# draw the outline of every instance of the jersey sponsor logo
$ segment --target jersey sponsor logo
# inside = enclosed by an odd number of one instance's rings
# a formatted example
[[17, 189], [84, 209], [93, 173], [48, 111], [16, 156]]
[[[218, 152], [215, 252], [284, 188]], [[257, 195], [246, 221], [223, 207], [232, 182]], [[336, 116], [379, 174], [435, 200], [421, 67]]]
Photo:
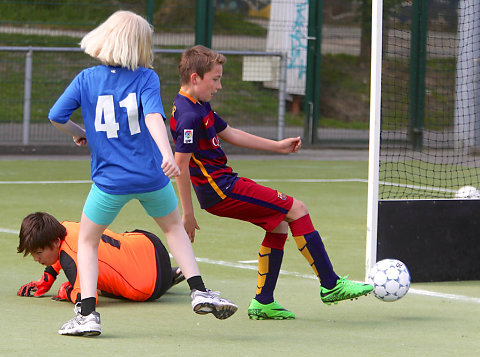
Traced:
[[286, 195], [283, 193], [279, 191], [277, 191], [277, 197], [280, 199], [285, 201], [287, 199], [287, 195]]
[[213, 146], [218, 147], [220, 147], [220, 142], [218, 136], [214, 136], [216, 137], [212, 138], [212, 142]]
[[184, 144], [189, 144], [193, 143], [193, 129], [184, 129], [184, 141], [183, 139]]

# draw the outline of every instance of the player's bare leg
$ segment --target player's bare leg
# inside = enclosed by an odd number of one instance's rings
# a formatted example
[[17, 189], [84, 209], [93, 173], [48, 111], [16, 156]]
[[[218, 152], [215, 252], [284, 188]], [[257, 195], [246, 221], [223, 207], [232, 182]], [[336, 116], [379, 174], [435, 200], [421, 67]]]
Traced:
[[[157, 223], [165, 234], [170, 251], [190, 286], [190, 279], [200, 279], [200, 273], [193, 251], [190, 240], [186, 232], [181, 219], [178, 208], [166, 216], [153, 218]], [[212, 313], [217, 319], [224, 319], [229, 317], [237, 311], [238, 307], [231, 301], [220, 297], [219, 294], [208, 289], [204, 289], [203, 281], [201, 289], [192, 289], [190, 294], [192, 303], [193, 310], [198, 314], [205, 314]]]
[[93, 336], [101, 334], [101, 325], [99, 313], [95, 311], [96, 298], [98, 275], [98, 247], [101, 235], [107, 227], [106, 225], [99, 225], [90, 220], [83, 212], [80, 225], [77, 260], [78, 258], [78, 271], [79, 271], [82, 300], [81, 304], [77, 304], [74, 310], [76, 316], [63, 325], [58, 332], [63, 335], [88, 336]]

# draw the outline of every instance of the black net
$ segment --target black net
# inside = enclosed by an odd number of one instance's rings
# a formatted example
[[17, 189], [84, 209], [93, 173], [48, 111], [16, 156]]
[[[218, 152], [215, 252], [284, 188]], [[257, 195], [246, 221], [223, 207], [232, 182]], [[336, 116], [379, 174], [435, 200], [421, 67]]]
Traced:
[[[480, 157], [476, 156], [480, 145], [480, 113], [479, 109], [480, 91], [480, 1], [442, 1], [431, 1], [397, 2], [384, 2], [381, 128], [379, 187], [379, 199], [435, 199], [454, 198], [458, 192], [461, 198], [473, 197], [457, 191], [464, 186], [480, 187], [479, 177]], [[473, 189], [475, 199], [478, 193]]]

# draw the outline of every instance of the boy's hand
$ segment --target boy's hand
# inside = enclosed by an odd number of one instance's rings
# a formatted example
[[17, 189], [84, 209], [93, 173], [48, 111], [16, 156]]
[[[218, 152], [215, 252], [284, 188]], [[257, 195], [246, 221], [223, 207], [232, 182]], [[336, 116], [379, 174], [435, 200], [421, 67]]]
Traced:
[[183, 224], [189, 238], [192, 244], [194, 241], [195, 235], [195, 231], [200, 229], [200, 228], [194, 216], [185, 216], [185, 214], [182, 218]]
[[301, 147], [301, 138], [299, 137], [291, 137], [293, 138], [288, 138], [281, 140], [278, 142], [280, 147], [279, 150], [280, 153], [296, 153]]
[[58, 291], [57, 295], [56, 295], [52, 297], [52, 300], [61, 301], [69, 301], [69, 294], [73, 288], [71, 284], [67, 281], [61, 285]]
[[82, 136], [73, 136], [73, 140], [77, 146], [88, 146], [86, 137]]
[[180, 170], [175, 161], [173, 157], [164, 157], [162, 163], [161, 167], [165, 175], [170, 178], [175, 177], [180, 175]]
[[[33, 281], [29, 283], [24, 285], [18, 290], [17, 295], [19, 296], [32, 297], [30, 296], [39, 297], [43, 295], [49, 291], [55, 280], [55, 279], [50, 273], [44, 272], [41, 280], [37, 281]], [[32, 291], [35, 293], [31, 296]]]

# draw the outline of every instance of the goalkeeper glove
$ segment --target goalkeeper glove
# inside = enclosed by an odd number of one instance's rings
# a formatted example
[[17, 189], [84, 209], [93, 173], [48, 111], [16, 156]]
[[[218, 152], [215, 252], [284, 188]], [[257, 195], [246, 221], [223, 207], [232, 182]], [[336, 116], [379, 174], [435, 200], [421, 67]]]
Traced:
[[68, 281], [60, 285], [57, 295], [52, 297], [52, 300], [61, 301], [71, 301], [70, 296], [71, 292], [73, 289], [72, 285]]
[[39, 281], [33, 281], [29, 283], [24, 285], [18, 290], [17, 295], [22, 296], [30, 297], [32, 292], [34, 297], [39, 297], [48, 292], [55, 281], [56, 277], [45, 271], [42, 277]]

